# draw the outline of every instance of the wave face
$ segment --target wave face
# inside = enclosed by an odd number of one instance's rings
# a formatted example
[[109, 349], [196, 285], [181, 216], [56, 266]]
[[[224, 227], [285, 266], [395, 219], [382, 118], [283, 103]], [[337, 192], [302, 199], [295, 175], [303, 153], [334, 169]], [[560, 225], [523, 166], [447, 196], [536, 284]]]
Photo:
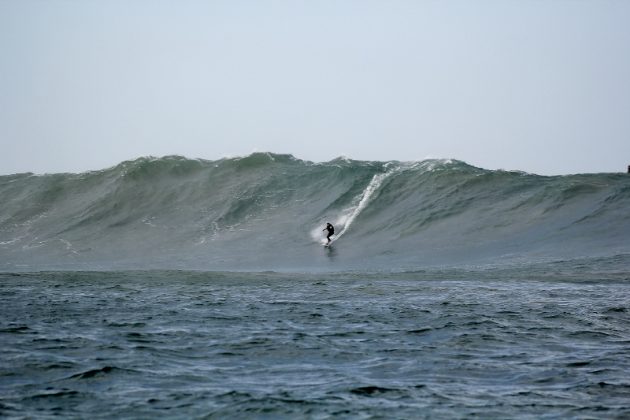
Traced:
[[[324, 163], [305, 162], [290, 155], [255, 153], [247, 157], [205, 161], [174, 156], [127, 161], [109, 169], [79, 174], [21, 175], [0, 176], [0, 270], [162, 268], [272, 270], [410, 270], [439, 265], [499, 264], [572, 258], [612, 256], [630, 252], [630, 176], [623, 174], [589, 174], [547, 177], [517, 172], [483, 170], [455, 160], [429, 160], [418, 162], [372, 162], [337, 159]], [[324, 224], [329, 221], [336, 226], [336, 241], [331, 248], [322, 248]]]

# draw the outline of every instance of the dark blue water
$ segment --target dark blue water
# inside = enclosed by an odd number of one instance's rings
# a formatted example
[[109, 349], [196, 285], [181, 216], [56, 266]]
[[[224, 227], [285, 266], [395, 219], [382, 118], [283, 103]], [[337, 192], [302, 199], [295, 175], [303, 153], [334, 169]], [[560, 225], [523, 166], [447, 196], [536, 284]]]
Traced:
[[555, 275], [543, 267], [500, 269], [441, 270], [409, 273], [348, 273], [326, 274], [178, 272], [73, 272], [0, 274], [0, 415], [10, 417], [49, 417], [105, 418], [194, 417], [325, 418], [335, 416], [354, 418], [490, 417], [619, 418], [630, 416], [630, 282], [628, 273], [619, 270], [629, 258], [621, 255], [614, 261], [600, 261], [600, 270], [579, 269], [575, 262], [555, 264]]

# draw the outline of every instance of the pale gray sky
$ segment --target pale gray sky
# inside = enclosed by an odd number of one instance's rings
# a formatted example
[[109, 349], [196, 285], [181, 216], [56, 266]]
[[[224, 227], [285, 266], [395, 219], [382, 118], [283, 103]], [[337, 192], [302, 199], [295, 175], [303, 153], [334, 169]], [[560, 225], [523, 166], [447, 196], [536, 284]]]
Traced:
[[383, 0], [238, 1], [146, 0], [0, 0], [0, 173], [78, 171], [103, 168], [138, 156], [175, 154], [210, 159], [261, 151], [293, 154], [299, 158], [322, 162], [341, 155], [363, 160], [420, 160], [426, 158], [455, 158], [489, 169], [517, 169], [544, 174], [623, 171], [630, 162], [630, 1], [586, 0], [457, 1]]

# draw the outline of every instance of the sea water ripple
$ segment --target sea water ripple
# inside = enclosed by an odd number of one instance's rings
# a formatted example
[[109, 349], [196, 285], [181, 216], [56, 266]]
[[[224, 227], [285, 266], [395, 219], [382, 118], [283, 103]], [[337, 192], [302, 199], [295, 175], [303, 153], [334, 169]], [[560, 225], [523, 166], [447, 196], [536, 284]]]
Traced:
[[378, 417], [397, 418], [450, 417], [579, 417], [616, 418], [630, 416], [630, 286], [626, 281], [580, 282], [488, 277], [473, 273], [339, 274], [215, 273], [171, 272], [0, 273], [0, 413], [3, 417], [89, 417], [93, 418], [184, 417], [208, 418], [241, 417], [278, 418]]

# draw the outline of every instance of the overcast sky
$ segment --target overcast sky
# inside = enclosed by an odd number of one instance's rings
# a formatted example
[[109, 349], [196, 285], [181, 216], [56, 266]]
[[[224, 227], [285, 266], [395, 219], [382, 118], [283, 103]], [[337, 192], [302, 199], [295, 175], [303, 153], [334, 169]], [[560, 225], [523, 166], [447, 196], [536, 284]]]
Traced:
[[292, 154], [302, 160], [325, 161], [341, 155], [360, 160], [421, 160], [427, 158], [455, 158], [488, 169], [516, 169], [543, 174], [625, 171], [630, 162], [630, 1], [584, 0], [459, 1], [385, 0], [192, 1], [120, 0], [0, 0], [0, 173], [78, 171], [108, 167], [139, 156], [178, 154], [193, 158], [215, 159], [261, 151]]

